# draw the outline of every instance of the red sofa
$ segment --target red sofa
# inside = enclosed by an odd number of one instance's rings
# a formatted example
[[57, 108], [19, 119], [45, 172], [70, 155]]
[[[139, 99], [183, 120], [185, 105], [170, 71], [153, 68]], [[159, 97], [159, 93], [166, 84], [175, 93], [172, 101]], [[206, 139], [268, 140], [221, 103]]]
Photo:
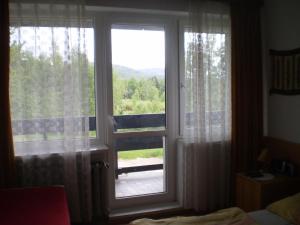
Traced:
[[63, 187], [56, 186], [54, 187], [24, 188], [8, 189], [0, 189], [0, 225], [70, 225], [70, 221], [65, 192]]

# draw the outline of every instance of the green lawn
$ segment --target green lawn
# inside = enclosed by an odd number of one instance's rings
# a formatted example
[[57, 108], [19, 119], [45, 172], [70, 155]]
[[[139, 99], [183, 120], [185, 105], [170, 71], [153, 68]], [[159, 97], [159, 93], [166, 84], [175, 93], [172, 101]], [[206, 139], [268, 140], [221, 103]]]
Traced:
[[163, 149], [161, 148], [157, 148], [159, 149], [150, 149], [140, 150], [124, 151], [118, 152], [118, 158], [120, 159], [127, 160], [139, 158], [162, 158], [163, 156]]

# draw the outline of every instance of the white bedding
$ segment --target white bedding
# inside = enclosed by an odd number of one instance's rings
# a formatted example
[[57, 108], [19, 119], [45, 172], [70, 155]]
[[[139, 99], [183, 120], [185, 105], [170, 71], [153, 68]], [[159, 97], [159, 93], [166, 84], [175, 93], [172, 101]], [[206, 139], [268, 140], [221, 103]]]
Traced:
[[248, 213], [259, 225], [293, 225], [281, 217], [275, 214], [270, 212], [267, 210], [258, 210], [260, 211], [255, 211]]

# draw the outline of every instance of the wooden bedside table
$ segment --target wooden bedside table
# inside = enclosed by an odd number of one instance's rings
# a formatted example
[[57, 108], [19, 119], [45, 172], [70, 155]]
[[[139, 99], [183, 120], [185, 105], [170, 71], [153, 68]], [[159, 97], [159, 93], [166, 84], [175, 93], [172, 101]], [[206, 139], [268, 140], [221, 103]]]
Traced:
[[241, 173], [236, 175], [236, 205], [246, 211], [246, 212], [253, 211], [265, 208], [268, 204], [293, 194], [300, 192], [300, 177], [276, 176], [273, 179], [269, 180], [260, 181], [253, 178], [248, 177]]

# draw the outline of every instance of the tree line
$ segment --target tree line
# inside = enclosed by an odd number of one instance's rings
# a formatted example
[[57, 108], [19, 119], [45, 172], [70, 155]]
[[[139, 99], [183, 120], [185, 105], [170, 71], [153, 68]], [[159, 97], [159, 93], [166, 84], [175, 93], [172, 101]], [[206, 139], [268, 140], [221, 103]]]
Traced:
[[[13, 42], [10, 47], [11, 56], [10, 69], [10, 91], [12, 115], [14, 120], [19, 119], [48, 118], [63, 116], [66, 102], [64, 98], [64, 91], [66, 91], [66, 64], [65, 60], [58, 50], [58, 46], [54, 47], [54, 51], [51, 55], [41, 54], [35, 56], [33, 52], [24, 48], [24, 44]], [[156, 76], [150, 77], [125, 77], [113, 70], [113, 87], [114, 115], [138, 114], [149, 113], [165, 113], [165, 83], [164, 79]], [[94, 62], [89, 62], [85, 54], [81, 53], [76, 50], [72, 50], [70, 58], [67, 63], [69, 68], [72, 72], [72, 76], [74, 76], [75, 87], [81, 85], [80, 82], [89, 82], [86, 86], [89, 90], [72, 90], [78, 99], [78, 109], [73, 110], [88, 110], [89, 116], [95, 116], [96, 107], [95, 94], [95, 83]], [[85, 96], [83, 92], [88, 93], [88, 107], [82, 107], [80, 98]], [[86, 62], [87, 73], [82, 73], [77, 68], [77, 64]], [[78, 115], [84, 112], [77, 111]]]

